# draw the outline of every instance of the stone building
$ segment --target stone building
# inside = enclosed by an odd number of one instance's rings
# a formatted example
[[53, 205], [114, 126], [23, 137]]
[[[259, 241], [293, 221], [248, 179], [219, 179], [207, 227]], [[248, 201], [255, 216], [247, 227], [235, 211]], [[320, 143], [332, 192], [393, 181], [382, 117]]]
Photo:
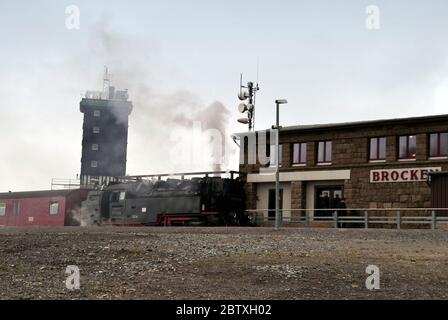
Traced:
[[[308, 209], [312, 216], [326, 211], [312, 211], [316, 209], [336, 208], [340, 206], [340, 201], [344, 198], [347, 208], [427, 208], [431, 206], [431, 190], [427, 182], [428, 172], [448, 170], [448, 115], [342, 123], [283, 127], [279, 132], [280, 152], [280, 205], [285, 219], [300, 213], [291, 209]], [[247, 208], [260, 210], [267, 217], [273, 218], [275, 206], [275, 175], [273, 171], [275, 164], [275, 145], [270, 144], [270, 131], [258, 131], [254, 133], [238, 133], [241, 142], [240, 171], [247, 173]], [[260, 142], [263, 135], [267, 135], [267, 142]], [[267, 162], [262, 158], [266, 155]]]
[[128, 133], [128, 120], [133, 108], [132, 102], [128, 100], [128, 94], [126, 90], [116, 90], [113, 86], [105, 85], [103, 91], [88, 91], [80, 103], [80, 110], [84, 115], [82, 148], [81, 169], [80, 178], [82, 186], [90, 186], [98, 183], [103, 185], [116, 177], [125, 176], [126, 172]]

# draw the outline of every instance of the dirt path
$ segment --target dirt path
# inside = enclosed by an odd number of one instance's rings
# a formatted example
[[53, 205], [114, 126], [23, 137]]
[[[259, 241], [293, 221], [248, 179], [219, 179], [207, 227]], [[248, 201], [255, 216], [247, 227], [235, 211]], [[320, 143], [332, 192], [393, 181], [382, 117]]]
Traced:
[[[397, 299], [409, 299], [448, 298], [448, 231], [404, 230], [284, 229], [276, 232], [269, 228], [58, 228], [25, 229], [0, 228], [0, 299], [125, 299], [368, 299], [392, 298]], [[380, 269], [380, 289], [371, 291], [365, 287], [367, 265], [377, 265]], [[69, 291], [64, 282], [68, 276], [65, 272], [68, 265], [77, 265], [80, 271], [80, 290]]]

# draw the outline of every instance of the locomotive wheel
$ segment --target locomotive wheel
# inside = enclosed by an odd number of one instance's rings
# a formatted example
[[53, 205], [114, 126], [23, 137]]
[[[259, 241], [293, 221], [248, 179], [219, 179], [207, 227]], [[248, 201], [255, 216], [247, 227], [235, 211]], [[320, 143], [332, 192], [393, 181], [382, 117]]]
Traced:
[[226, 225], [225, 224], [225, 222], [222, 216], [210, 216], [206, 218], [207, 225], [214, 226]]

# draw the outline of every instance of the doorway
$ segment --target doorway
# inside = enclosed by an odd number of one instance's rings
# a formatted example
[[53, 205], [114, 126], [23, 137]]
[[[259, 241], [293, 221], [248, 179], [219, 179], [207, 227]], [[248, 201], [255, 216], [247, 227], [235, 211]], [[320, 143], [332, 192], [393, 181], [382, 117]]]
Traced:
[[343, 186], [334, 185], [336, 186], [315, 186], [315, 209], [321, 209], [315, 211], [314, 214], [316, 216], [330, 216], [333, 214], [331, 209], [339, 208], [341, 199], [343, 198]]
[[[269, 189], [268, 209], [268, 220], [275, 220], [275, 189]], [[279, 189], [279, 204], [280, 216], [282, 216], [283, 202], [283, 189]]]

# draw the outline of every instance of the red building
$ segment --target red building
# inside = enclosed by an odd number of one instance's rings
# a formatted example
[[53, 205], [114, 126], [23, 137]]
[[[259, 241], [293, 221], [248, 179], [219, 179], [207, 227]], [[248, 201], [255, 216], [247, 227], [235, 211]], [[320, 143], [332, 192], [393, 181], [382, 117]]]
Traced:
[[80, 212], [81, 202], [87, 198], [88, 189], [77, 189], [75, 190], [56, 190], [46, 191], [16, 192], [0, 193], [0, 226], [76, 226], [80, 225]]

